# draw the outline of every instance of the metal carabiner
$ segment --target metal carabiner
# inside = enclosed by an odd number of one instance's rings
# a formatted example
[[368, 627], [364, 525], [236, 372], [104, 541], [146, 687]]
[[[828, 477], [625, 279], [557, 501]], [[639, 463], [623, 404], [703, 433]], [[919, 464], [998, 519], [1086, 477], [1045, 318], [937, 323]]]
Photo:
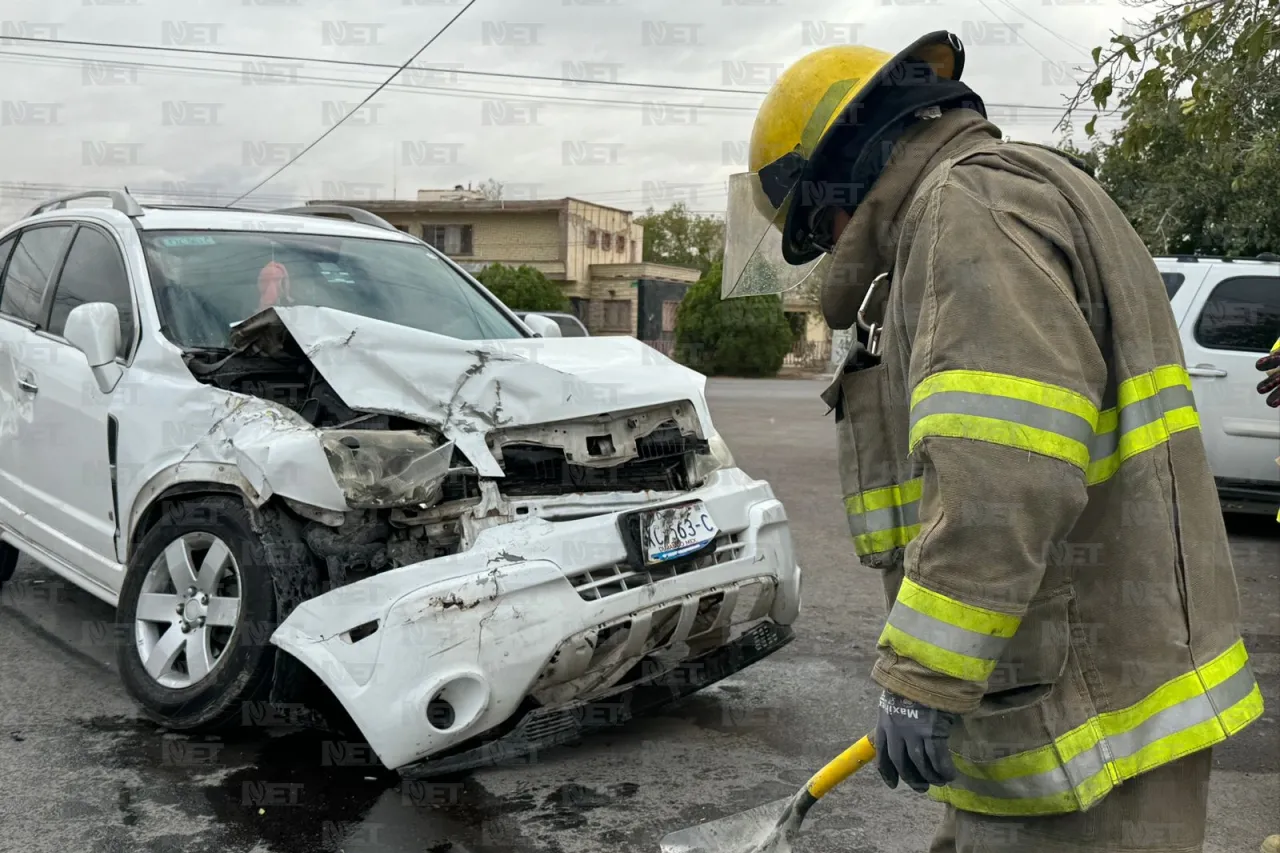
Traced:
[[881, 273], [871, 282], [859, 308], [856, 317], [857, 325], [867, 333], [866, 349], [870, 355], [876, 356], [880, 355], [881, 334], [883, 329], [882, 320], [874, 322], [868, 322], [865, 315], [878, 285], [889, 278], [889, 273]]

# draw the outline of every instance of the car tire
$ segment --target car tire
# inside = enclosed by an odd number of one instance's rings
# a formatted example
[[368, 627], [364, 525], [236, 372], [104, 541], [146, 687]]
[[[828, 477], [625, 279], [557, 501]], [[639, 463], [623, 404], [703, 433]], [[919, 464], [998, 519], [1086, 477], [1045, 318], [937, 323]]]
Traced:
[[[160, 520], [143, 535], [129, 561], [117, 608], [118, 664], [125, 689], [151, 719], [175, 730], [218, 729], [236, 721], [246, 704], [264, 702], [271, 685], [276, 650], [268, 640], [276, 625], [277, 608], [270, 552], [252, 525], [250, 512], [242, 500], [229, 496], [206, 496], [168, 504]], [[179, 576], [197, 581], [184, 590], [175, 581]], [[186, 567], [174, 568], [185, 551]]]
[[4, 583], [12, 578], [21, 555], [19, 551], [13, 546], [7, 543], [0, 543], [0, 587], [3, 587]]

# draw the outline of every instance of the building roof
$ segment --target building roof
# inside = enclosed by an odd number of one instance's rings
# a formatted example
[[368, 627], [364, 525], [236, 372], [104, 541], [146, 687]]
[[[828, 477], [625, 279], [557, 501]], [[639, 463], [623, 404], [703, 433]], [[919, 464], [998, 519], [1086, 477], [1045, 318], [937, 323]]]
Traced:
[[559, 210], [573, 202], [635, 216], [633, 211], [623, 209], [571, 197], [556, 199], [514, 200], [481, 201], [477, 200], [446, 201], [392, 200], [326, 200], [320, 199], [310, 200], [306, 204], [339, 204], [357, 207], [376, 213], [464, 212], [533, 212]]

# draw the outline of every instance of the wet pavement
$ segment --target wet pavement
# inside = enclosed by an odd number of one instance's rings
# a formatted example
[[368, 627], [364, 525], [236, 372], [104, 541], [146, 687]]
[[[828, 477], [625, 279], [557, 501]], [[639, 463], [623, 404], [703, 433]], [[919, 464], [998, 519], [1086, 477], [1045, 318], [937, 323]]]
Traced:
[[[651, 851], [665, 832], [783, 796], [872, 724], [876, 689], [867, 676], [882, 612], [878, 578], [858, 567], [848, 549], [833, 463], [833, 437], [815, 381], [716, 381], [709, 389], [715, 419], [743, 468], [772, 482], [788, 508], [805, 575], [804, 606], [795, 642], [772, 657], [661, 713], [539, 755], [526, 765], [492, 768], [432, 782], [403, 782], [380, 766], [362, 746], [327, 735], [259, 724], [234, 728], [219, 738], [173, 735], [139, 718], [114, 672], [112, 609], [26, 561], [0, 597], [0, 851], [116, 853], [365, 853], [369, 851], [456, 853]], [[1280, 824], [1280, 536], [1273, 521], [1261, 519], [1230, 525], [1248, 643], [1268, 707], [1265, 718], [1215, 753], [1209, 853], [1251, 851]], [[939, 807], [906, 791], [889, 792], [870, 771], [850, 780], [813, 811], [799, 851], [893, 853], [925, 850]]]

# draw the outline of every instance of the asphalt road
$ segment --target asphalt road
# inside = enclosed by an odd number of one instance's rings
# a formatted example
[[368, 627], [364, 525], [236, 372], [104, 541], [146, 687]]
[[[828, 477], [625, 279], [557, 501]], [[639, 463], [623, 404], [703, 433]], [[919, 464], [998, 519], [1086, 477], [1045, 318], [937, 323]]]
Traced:
[[[883, 612], [878, 579], [859, 567], [848, 546], [834, 465], [834, 435], [814, 381], [722, 381], [709, 384], [714, 417], [744, 469], [770, 481], [787, 506], [805, 573], [804, 606], [795, 642], [774, 656], [656, 716], [540, 756], [536, 765], [478, 771], [456, 782], [406, 785], [374, 767], [325, 767], [322, 737], [296, 733], [207, 741], [176, 738], [139, 719], [114, 672], [109, 608], [27, 562], [0, 596], [0, 850], [27, 853], [169, 851], [235, 853], [422, 851], [455, 853], [653, 851], [667, 831], [785, 795], [871, 725], [877, 691], [867, 677]], [[1263, 720], [1215, 754], [1208, 853], [1255, 851], [1263, 836], [1280, 828], [1280, 539], [1275, 522], [1232, 523], [1232, 542], [1244, 613], [1244, 629], [1269, 710]], [[852, 779], [814, 810], [800, 850], [816, 853], [893, 853], [926, 850], [939, 807], [907, 791], [890, 792], [870, 771]]]

